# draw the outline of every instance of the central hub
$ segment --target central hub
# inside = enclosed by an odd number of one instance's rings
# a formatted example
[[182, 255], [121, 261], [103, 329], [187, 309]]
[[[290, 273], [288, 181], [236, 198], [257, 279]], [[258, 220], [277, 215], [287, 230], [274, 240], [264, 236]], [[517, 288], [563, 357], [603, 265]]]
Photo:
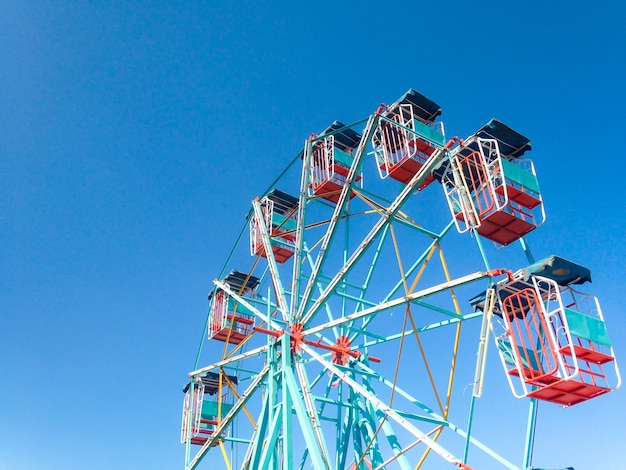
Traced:
[[296, 323], [292, 325], [290, 334], [291, 338], [291, 343], [290, 341], [291, 349], [291, 353], [300, 353], [301, 347], [300, 346], [304, 339], [303, 331], [304, 327], [301, 323]]

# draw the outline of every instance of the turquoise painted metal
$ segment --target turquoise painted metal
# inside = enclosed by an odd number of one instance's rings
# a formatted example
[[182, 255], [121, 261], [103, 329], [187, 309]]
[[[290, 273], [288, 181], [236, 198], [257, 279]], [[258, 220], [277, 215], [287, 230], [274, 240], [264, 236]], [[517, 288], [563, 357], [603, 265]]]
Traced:
[[[504, 147], [480, 132], [501, 129], [520, 143], [508, 153], [522, 153], [531, 147], [527, 139], [494, 120], [469, 140], [445, 139], [438, 105], [411, 89], [402, 98], [361, 121], [345, 126], [337, 121], [319, 135], [311, 135], [300, 152], [265, 193], [254, 199], [248, 220], [213, 287], [206, 324], [187, 392], [180, 440], [185, 444], [185, 470], [201, 467], [207, 455], [212, 454], [206, 468], [279, 469], [305, 468], [324, 469], [421, 468], [434, 459], [451, 468], [498, 468], [517, 469], [531, 466], [537, 401], [532, 399], [527, 434], [518, 444], [525, 451], [521, 467], [499, 453], [498, 435], [474, 436], [474, 425], [480, 418], [476, 405], [480, 398], [461, 393], [473, 380], [482, 311], [471, 308], [469, 298], [511, 276], [507, 266], [493, 266], [489, 259], [497, 250], [484, 240], [507, 229], [507, 236], [498, 238], [508, 245], [517, 237], [521, 244], [505, 247], [516, 267], [533, 261], [525, 235], [530, 230], [496, 226], [501, 219], [515, 224], [517, 205], [543, 204], [532, 165], [522, 170], [512, 158], [493, 153]], [[223, 328], [236, 329], [238, 321], [253, 319], [233, 341], [233, 331], [220, 331], [214, 338], [229, 338], [231, 342], [207, 340], [207, 331], [216, 326], [216, 292], [225, 308]], [[570, 317], [580, 331], [585, 327], [606, 343], [609, 335], [593, 322]], [[497, 205], [482, 212], [490, 228], [481, 227], [480, 204], [489, 196]], [[204, 387], [209, 373], [220, 377], [218, 389]], [[282, 209], [275, 194], [294, 195]], [[224, 277], [227, 272], [243, 273], [243, 279]], [[201, 401], [193, 401], [195, 390], [205, 391]], [[528, 211], [519, 209], [521, 222]], [[483, 184], [474, 180], [484, 174]]]

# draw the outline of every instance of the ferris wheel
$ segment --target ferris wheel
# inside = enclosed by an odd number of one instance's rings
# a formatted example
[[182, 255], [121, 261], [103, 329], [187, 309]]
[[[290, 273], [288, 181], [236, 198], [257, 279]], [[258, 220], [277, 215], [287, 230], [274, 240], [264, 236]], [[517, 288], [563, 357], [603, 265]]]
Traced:
[[[489, 468], [531, 468], [532, 432], [525, 437], [523, 462], [512, 462], [497, 451], [497, 441], [473, 434], [474, 403], [482, 395], [488, 351], [498, 356], [513, 395], [534, 404], [539, 400], [570, 407], [618, 388], [621, 379], [598, 299], [573, 289], [591, 278], [588, 269], [555, 255], [535, 261], [524, 237], [545, 221], [544, 206], [534, 166], [526, 156], [531, 147], [528, 138], [494, 119], [467, 139], [446, 138], [439, 105], [412, 89], [389, 106], [383, 105], [368, 118], [346, 126], [337, 120], [318, 135], [312, 134], [302, 150], [266, 193], [253, 200], [247, 223], [210, 291], [207, 321], [195, 367], [185, 388], [180, 441], [185, 444], [185, 469], [194, 469], [210, 458], [212, 468], [273, 469], [358, 469], [471, 468], [476, 455], [492, 460]], [[508, 257], [516, 264], [491, 266], [491, 253], [499, 260]]]

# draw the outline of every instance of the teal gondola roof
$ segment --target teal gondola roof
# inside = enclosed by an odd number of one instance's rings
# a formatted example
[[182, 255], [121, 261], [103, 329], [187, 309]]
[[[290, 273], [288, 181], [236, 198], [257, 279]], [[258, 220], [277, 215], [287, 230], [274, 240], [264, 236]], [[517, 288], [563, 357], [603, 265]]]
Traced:
[[[523, 281], [514, 282], [507, 287], [509, 288], [500, 293], [500, 299], [502, 300], [510, 295], [514, 290], [521, 290], [527, 287], [531, 275], [536, 275], [551, 279], [561, 286], [568, 286], [572, 284], [582, 284], [587, 281], [591, 282], [591, 275], [589, 269], [560, 257], [553, 255], [522, 269]], [[470, 304], [475, 311], [484, 309], [486, 293], [483, 292], [470, 299]], [[502, 316], [499, 304], [497, 302], [494, 306], [493, 313], [497, 315]]]
[[232, 270], [224, 279], [223, 281], [228, 284], [232, 289], [237, 291], [248, 290], [252, 290], [258, 286], [259, 282], [259, 278], [251, 275], [234, 270]]
[[[509, 159], [521, 157], [526, 151], [531, 151], [530, 140], [521, 134], [496, 119], [491, 119], [488, 123], [478, 130], [473, 136], [482, 139], [495, 139], [498, 143], [500, 154], [504, 157]], [[479, 151], [479, 146], [477, 140], [472, 140], [457, 151], [465, 157], [475, 151]]]
[[[216, 394], [219, 389], [219, 373], [207, 372], [199, 378], [200, 379], [205, 388], [205, 393], [212, 395]], [[238, 385], [238, 378], [235, 376], [227, 375], [228, 378], [233, 384]], [[183, 393], [186, 393], [189, 389], [191, 382], [187, 383], [183, 390]], [[223, 387], [227, 382], [223, 377], [222, 381]]]
[[397, 101], [390, 107], [389, 112], [390, 116], [396, 114], [397, 108], [401, 105], [411, 105], [414, 113], [419, 119], [427, 123], [432, 123], [440, 115], [442, 111], [439, 105], [415, 90], [411, 88]]
[[[259, 278], [233, 269], [222, 281], [230, 286], [233, 291], [241, 293], [245, 293], [246, 291], [253, 290], [259, 285]], [[218, 288], [209, 293], [208, 298], [210, 301], [216, 291], [222, 290]]]
[[277, 189], [274, 189], [265, 196], [269, 199], [273, 201], [273, 210], [277, 213], [283, 215], [287, 215], [293, 212], [294, 209], [298, 207], [299, 202], [298, 198]]
[[[493, 139], [497, 140], [499, 149], [502, 156], [509, 159], [521, 157], [526, 151], [531, 151], [531, 145], [529, 139], [496, 119], [492, 119], [474, 134], [474, 137], [485, 139]], [[446, 173], [451, 171], [450, 160], [444, 160], [432, 173], [435, 179], [440, 182]], [[474, 152], [479, 151], [478, 140], [471, 140], [458, 150], [458, 153], [463, 156], [467, 156]], [[466, 171], [465, 177], [468, 179], [474, 178], [478, 175], [471, 175]]]
[[481, 128], [475, 135], [480, 138], [487, 139], [496, 139], [498, 142], [500, 153], [505, 156], [513, 158], [519, 158], [527, 151], [531, 151], [531, 144], [529, 139], [496, 119], [491, 119], [488, 123]]
[[342, 122], [336, 120], [323, 131], [320, 137], [329, 134], [333, 134], [335, 146], [346, 153], [359, 145], [362, 135], [350, 128], [345, 126]]
[[589, 269], [585, 267], [560, 257], [553, 255], [522, 269], [525, 281], [529, 279], [530, 275], [534, 274], [554, 280], [558, 284], [562, 286], [567, 286], [571, 284], [582, 284], [588, 281], [591, 282], [591, 274]]

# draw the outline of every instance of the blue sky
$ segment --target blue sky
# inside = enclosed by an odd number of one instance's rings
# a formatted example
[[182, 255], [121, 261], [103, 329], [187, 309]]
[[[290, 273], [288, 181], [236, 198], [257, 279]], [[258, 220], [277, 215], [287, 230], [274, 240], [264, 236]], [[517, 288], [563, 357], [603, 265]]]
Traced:
[[[447, 135], [467, 136], [494, 116], [530, 137], [548, 215], [547, 223], [529, 240], [537, 257], [556, 253], [590, 267], [594, 283], [586, 289], [600, 298], [618, 357], [626, 353], [622, 293], [625, 257], [624, 197], [619, 179], [626, 169], [620, 153], [626, 120], [626, 61], [625, 8], [618, 2], [389, 2], [304, 3], [271, 2], [25, 2], [7, 1], [0, 8], [0, 366], [0, 467], [15, 469], [182, 468], [184, 448], [178, 443], [182, 387], [193, 364], [207, 310], [206, 296], [242, 226], [252, 198], [262, 193], [297, 153], [311, 132], [318, 132], [335, 119], [353, 123], [413, 86], [442, 105]], [[537, 456], [563, 455], [563, 465], [592, 470], [602, 458], [606, 469], [622, 468], [626, 401], [623, 390], [571, 409], [541, 407]], [[488, 416], [496, 433], [499, 420], [508, 420], [506, 412]], [[526, 410], [522, 403], [506, 396], [508, 406]], [[501, 372], [496, 370], [489, 379], [502, 382]]]

